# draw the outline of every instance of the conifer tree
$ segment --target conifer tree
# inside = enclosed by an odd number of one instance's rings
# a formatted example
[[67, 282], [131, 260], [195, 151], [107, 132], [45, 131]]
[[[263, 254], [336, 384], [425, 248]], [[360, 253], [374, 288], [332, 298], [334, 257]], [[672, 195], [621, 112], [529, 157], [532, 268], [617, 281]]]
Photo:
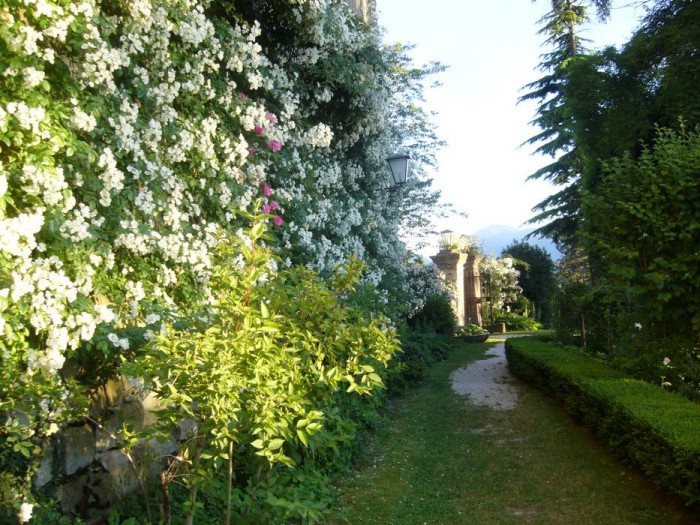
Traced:
[[579, 36], [578, 30], [588, 19], [588, 9], [594, 7], [599, 17], [603, 21], [609, 14], [610, 0], [551, 0], [551, 10], [540, 20], [544, 27], [538, 32], [546, 37], [545, 42], [552, 50], [544, 54], [539, 69], [545, 73], [543, 77], [525, 86], [528, 91], [519, 101], [536, 100], [540, 103], [532, 122], [541, 128], [541, 132], [527, 140], [524, 144], [539, 144], [535, 152], [552, 156], [554, 161], [533, 173], [528, 179], [545, 179], [563, 188], [540, 203], [533, 209], [539, 213], [530, 221], [534, 223], [550, 221], [534, 233], [550, 237], [561, 247], [571, 246], [575, 238], [580, 210], [579, 182], [585, 167], [585, 159], [577, 146], [574, 121], [569, 110], [566, 92], [569, 81], [569, 68], [575, 59], [586, 52], [583, 39]]

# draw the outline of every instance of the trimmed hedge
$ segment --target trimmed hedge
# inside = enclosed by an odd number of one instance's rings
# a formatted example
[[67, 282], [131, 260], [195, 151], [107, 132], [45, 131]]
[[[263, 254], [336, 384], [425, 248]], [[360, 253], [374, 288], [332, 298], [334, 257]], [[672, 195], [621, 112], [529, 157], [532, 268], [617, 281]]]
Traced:
[[569, 412], [607, 441], [615, 453], [625, 461], [641, 469], [655, 484], [679, 496], [688, 504], [697, 504], [700, 500], [700, 406], [678, 395], [664, 390], [659, 386], [632, 378], [583, 353], [579, 349], [561, 346], [532, 337], [508, 339], [506, 343], [506, 354], [509, 367], [517, 376], [562, 400]]

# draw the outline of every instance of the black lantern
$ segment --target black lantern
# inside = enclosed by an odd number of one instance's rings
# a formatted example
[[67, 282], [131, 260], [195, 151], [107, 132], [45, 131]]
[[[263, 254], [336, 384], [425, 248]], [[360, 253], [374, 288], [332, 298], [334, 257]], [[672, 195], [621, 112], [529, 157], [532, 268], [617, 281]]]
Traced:
[[405, 184], [407, 179], [409, 155], [397, 154], [386, 159], [390, 167], [395, 187]]
[[455, 232], [451, 230], [445, 230], [440, 233], [440, 248], [447, 251], [451, 250], [455, 243]]

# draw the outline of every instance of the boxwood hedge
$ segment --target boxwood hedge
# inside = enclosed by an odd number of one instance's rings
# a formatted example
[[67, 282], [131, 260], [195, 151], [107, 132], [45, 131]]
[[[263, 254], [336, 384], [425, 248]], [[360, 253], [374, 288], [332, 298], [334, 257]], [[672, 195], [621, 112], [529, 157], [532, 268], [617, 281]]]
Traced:
[[657, 485], [681, 497], [686, 503], [696, 505], [700, 502], [700, 406], [678, 395], [664, 390], [659, 386], [632, 378], [575, 348], [565, 347], [533, 337], [508, 339], [506, 346], [506, 353], [509, 367], [517, 376], [562, 400], [568, 411], [603, 438], [623, 460], [641, 469]]

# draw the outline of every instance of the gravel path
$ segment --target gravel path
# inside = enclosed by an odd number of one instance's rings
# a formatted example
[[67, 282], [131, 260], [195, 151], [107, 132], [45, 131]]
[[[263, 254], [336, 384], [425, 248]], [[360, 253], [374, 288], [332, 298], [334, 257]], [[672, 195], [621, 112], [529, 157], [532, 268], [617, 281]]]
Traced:
[[478, 361], [465, 368], [460, 368], [454, 371], [450, 376], [452, 388], [458, 395], [469, 396], [469, 402], [476, 405], [486, 406], [499, 410], [511, 410], [516, 408], [518, 400], [518, 393], [515, 387], [510, 382], [513, 378], [507, 367], [504, 342], [499, 342], [485, 353], [490, 359]]

